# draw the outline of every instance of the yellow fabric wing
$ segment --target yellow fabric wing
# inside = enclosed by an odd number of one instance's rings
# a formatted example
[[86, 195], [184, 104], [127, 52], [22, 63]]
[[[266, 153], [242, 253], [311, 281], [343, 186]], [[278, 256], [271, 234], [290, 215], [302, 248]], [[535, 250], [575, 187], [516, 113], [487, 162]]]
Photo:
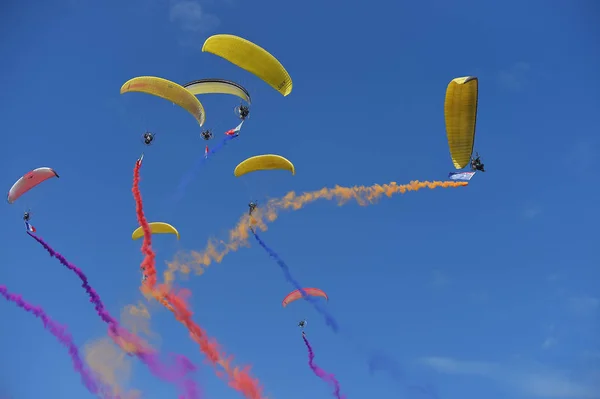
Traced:
[[213, 94], [227, 94], [236, 96], [250, 104], [251, 100], [249, 92], [242, 86], [234, 82], [221, 79], [201, 79], [186, 84], [182, 86], [194, 95]]
[[[176, 235], [177, 239], [181, 239], [178, 230], [173, 226], [167, 223], [161, 222], [152, 222], [148, 224], [152, 234], [172, 234]], [[132, 240], [138, 240], [144, 236], [144, 232], [142, 228], [143, 227], [139, 227], [133, 231], [132, 236]]]
[[199, 100], [191, 93], [183, 87], [176, 83], [162, 78], [149, 76], [142, 76], [131, 79], [123, 84], [120, 91], [121, 94], [132, 92], [140, 92], [156, 96], [167, 100], [181, 107], [193, 115], [201, 127], [205, 121], [205, 112], [203, 107]]
[[261, 47], [247, 40], [237, 36], [226, 34], [219, 34], [210, 37], [206, 40], [201, 51], [211, 53], [227, 60], [237, 66], [255, 75], [260, 78], [284, 96], [290, 95], [292, 88], [292, 80], [289, 74], [280, 62], [271, 54]]
[[290, 172], [294, 175], [295, 173], [295, 167], [289, 160], [281, 156], [272, 154], [267, 154], [265, 155], [260, 155], [248, 158], [237, 165], [234, 171], [234, 176], [239, 177], [252, 172], [268, 170], [286, 170]]
[[478, 102], [478, 79], [475, 77], [462, 77], [453, 79], [449, 84], [447, 88], [444, 107], [446, 130], [449, 148], [453, 163], [456, 169], [462, 169], [470, 163], [474, 142], [476, 125]]

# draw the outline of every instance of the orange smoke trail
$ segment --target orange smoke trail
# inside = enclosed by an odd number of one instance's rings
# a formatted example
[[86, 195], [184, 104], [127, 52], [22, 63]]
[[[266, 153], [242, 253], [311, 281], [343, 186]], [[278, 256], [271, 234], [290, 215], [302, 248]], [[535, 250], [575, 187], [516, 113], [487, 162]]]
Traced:
[[113, 335], [87, 343], [84, 348], [86, 361], [88, 365], [103, 382], [112, 389], [113, 396], [123, 399], [139, 399], [141, 392], [137, 390], [124, 391], [122, 387], [130, 380], [133, 365], [131, 356], [138, 352], [145, 351], [149, 353], [154, 352], [153, 348], [140, 338], [140, 332], [155, 338], [156, 334], [150, 334], [149, 322], [150, 314], [141, 302], [137, 306], [129, 305], [121, 312], [120, 325], [132, 333], [125, 338]]
[[189, 295], [189, 291], [183, 290], [178, 293], [173, 292], [167, 285], [157, 285], [155, 262], [155, 254], [151, 247], [151, 231], [144, 214], [141, 194], [139, 187], [141, 161], [137, 160], [134, 171], [132, 192], [136, 203], [136, 212], [138, 221], [144, 232], [142, 251], [145, 256], [141, 265], [147, 278], [141, 288], [142, 292], [153, 297], [173, 313], [177, 319], [189, 330], [191, 338], [199, 345], [200, 349], [214, 367], [218, 365], [224, 369], [225, 375], [218, 370], [216, 374], [220, 377], [225, 376], [229, 386], [243, 394], [246, 399], [262, 399], [262, 388], [258, 380], [251, 377], [249, 373], [250, 367], [231, 367], [230, 363], [233, 359], [221, 351], [220, 346], [216, 340], [208, 337], [205, 331], [197, 324], [192, 321], [193, 313], [184, 298]]
[[123, 399], [133, 399], [140, 396], [141, 392], [137, 390], [124, 391], [122, 387], [131, 378], [132, 363], [129, 357], [117, 349], [112, 339], [106, 337], [91, 342], [85, 345], [84, 349], [85, 353], [86, 362], [102, 382], [108, 385], [111, 389], [113, 397], [117, 397]]
[[204, 273], [204, 267], [209, 266], [213, 261], [219, 264], [228, 253], [237, 251], [240, 247], [248, 246], [249, 226], [252, 225], [264, 231], [267, 229], [267, 224], [276, 220], [281, 210], [291, 210], [295, 211], [301, 209], [306, 205], [321, 199], [330, 200], [337, 200], [339, 207], [354, 199], [361, 206], [366, 206], [374, 204], [384, 196], [391, 197], [397, 194], [403, 194], [410, 191], [417, 191], [424, 188], [434, 189], [439, 188], [452, 188], [468, 186], [468, 182], [442, 181], [424, 182], [412, 181], [408, 184], [399, 185], [395, 182], [381, 185], [366, 186], [323, 188], [318, 190], [297, 195], [293, 190], [280, 199], [270, 200], [265, 206], [258, 208], [253, 212], [252, 217], [245, 215], [241, 217], [239, 222], [229, 233], [229, 242], [219, 242], [223, 247], [219, 250], [214, 240], [210, 241], [202, 252], [193, 251], [185, 254], [180, 254], [172, 261], [167, 263], [168, 268], [164, 273], [164, 283], [170, 285], [174, 280], [177, 271], [188, 275], [193, 269], [197, 275]]

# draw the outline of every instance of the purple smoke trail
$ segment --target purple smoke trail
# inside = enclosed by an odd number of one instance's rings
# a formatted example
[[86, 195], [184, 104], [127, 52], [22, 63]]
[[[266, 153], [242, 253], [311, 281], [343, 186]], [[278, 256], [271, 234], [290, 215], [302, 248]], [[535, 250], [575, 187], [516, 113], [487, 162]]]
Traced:
[[307, 348], [309, 357], [309, 361], [308, 363], [314, 374], [320, 378], [334, 387], [334, 396], [338, 399], [345, 399], [346, 397], [340, 393], [340, 386], [339, 382], [333, 374], [329, 374], [314, 363], [314, 358], [315, 356], [312, 348], [304, 333], [303, 332], [302, 337], [304, 342]]
[[51, 319], [41, 307], [32, 305], [23, 300], [21, 295], [13, 294], [9, 292], [6, 286], [0, 286], [0, 294], [9, 301], [40, 319], [41, 319], [46, 329], [59, 340], [62, 345], [68, 348], [73, 364], [75, 371], [81, 375], [82, 381], [88, 390], [92, 393], [97, 395], [101, 393], [100, 385], [85, 367], [83, 362], [79, 355], [78, 349], [71, 336], [66, 330], [66, 328], [60, 325]]
[[89, 284], [87, 276], [75, 265], [71, 263], [62, 255], [49, 246], [44, 240], [30, 232], [26, 232], [45, 248], [51, 257], [57, 258], [61, 264], [76, 274], [82, 282], [82, 286], [88, 294], [98, 314], [104, 322], [109, 325], [109, 335], [113, 338], [121, 338], [126, 342], [135, 344], [136, 349], [135, 354], [143, 363], [147, 365], [153, 375], [167, 382], [176, 384], [182, 391], [187, 393], [187, 398], [192, 399], [196, 399], [200, 397], [199, 391], [194, 382], [190, 380], [181, 381], [187, 374], [195, 371], [197, 367], [188, 359], [182, 355], [175, 356], [175, 366], [167, 368], [163, 366], [156, 352], [144, 348], [139, 339], [128, 331], [120, 326], [118, 322], [106, 309], [100, 297], [97, 293]]
[[76, 266], [68, 262], [65, 257], [55, 251], [42, 239], [33, 233], [28, 231], [27, 233], [45, 248], [51, 256], [56, 258], [67, 268], [76, 274], [82, 282], [82, 286], [88, 294], [98, 314], [104, 322], [108, 324], [113, 328], [118, 327], [118, 321], [111, 316], [104, 306], [99, 295], [97, 293], [89, 284], [87, 276], [83, 272], [83, 271]]
[[[340, 330], [339, 325], [333, 315], [329, 312], [314, 298], [308, 295], [302, 288], [302, 286], [292, 275], [289, 267], [274, 250], [269, 247], [256, 232], [252, 227], [250, 230], [261, 247], [277, 262], [284, 274], [285, 279], [300, 291], [304, 299], [308, 301], [325, 319], [327, 325], [337, 334]], [[368, 366], [371, 373], [379, 370], [386, 371], [395, 379], [402, 379], [402, 372], [399, 363], [385, 353], [379, 352], [370, 356]], [[412, 391], [430, 392], [431, 388], [420, 386], [409, 386], [408, 389]], [[433, 393], [430, 397], [436, 398]]]

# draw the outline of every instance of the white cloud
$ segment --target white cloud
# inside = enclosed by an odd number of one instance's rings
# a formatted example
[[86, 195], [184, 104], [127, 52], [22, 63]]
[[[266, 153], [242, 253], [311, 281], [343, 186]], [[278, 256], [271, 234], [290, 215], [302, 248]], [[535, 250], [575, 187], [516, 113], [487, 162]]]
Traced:
[[538, 216], [542, 213], [542, 210], [540, 206], [536, 205], [532, 205], [527, 207], [523, 210], [523, 217], [527, 219], [532, 219]]
[[483, 303], [487, 302], [490, 298], [490, 296], [489, 292], [483, 290], [480, 290], [476, 291], [470, 295], [471, 299], [472, 300], [477, 303]]
[[170, 21], [178, 24], [184, 31], [191, 32], [206, 32], [214, 29], [219, 25], [220, 21], [215, 15], [205, 12], [201, 5], [198, 1], [188, 0], [177, 0], [172, 2], [169, 15]]
[[593, 399], [600, 398], [600, 385], [594, 384], [591, 380], [588, 384], [575, 381], [564, 373], [556, 372], [541, 372], [537, 373], [533, 372], [528, 374], [514, 375], [512, 379], [512, 384], [524, 393], [538, 398], [583, 399]]
[[596, 360], [600, 360], [600, 351], [594, 350], [587, 350], [582, 353], [583, 358], [590, 360], [590, 359], [595, 361]]
[[579, 171], [585, 171], [590, 169], [594, 164], [596, 160], [598, 151], [596, 143], [590, 140], [584, 139], [577, 139], [565, 156], [565, 163], [569, 165], [576, 164]]
[[545, 339], [542, 345], [543, 350], [544, 349], [548, 349], [554, 346], [558, 343], [558, 340], [556, 338], [552, 337], [549, 337]]
[[600, 306], [600, 299], [595, 297], [587, 296], [580, 297], [573, 297], [569, 299], [569, 308], [575, 313], [582, 316], [588, 316], [597, 311]]
[[419, 363], [423, 364], [441, 373], [460, 375], [458, 374], [477, 375], [481, 375], [483, 376], [491, 374], [496, 367], [494, 363], [467, 361], [461, 361], [445, 357], [424, 357], [419, 359]]
[[521, 394], [534, 398], [561, 399], [600, 399], [600, 382], [597, 378], [597, 371], [588, 376], [581, 376], [575, 377], [564, 371], [550, 370], [539, 365], [526, 367], [515, 365], [504, 365], [492, 362], [466, 361], [443, 357], [423, 357], [418, 362], [440, 373], [456, 375], [460, 374], [477, 376], [491, 379], [504, 384]]
[[519, 91], [523, 89], [526, 84], [527, 75], [531, 68], [529, 63], [523, 62], [517, 62], [506, 70], [500, 71], [498, 77], [499, 82], [501, 86], [512, 91]]
[[437, 286], [444, 286], [450, 283], [450, 278], [440, 270], [436, 269], [437, 270], [433, 270], [433, 272], [432, 285]]
[[558, 343], [557, 333], [555, 324], [550, 324], [544, 328], [546, 331], [546, 337], [541, 346], [543, 350], [547, 350], [557, 345]]

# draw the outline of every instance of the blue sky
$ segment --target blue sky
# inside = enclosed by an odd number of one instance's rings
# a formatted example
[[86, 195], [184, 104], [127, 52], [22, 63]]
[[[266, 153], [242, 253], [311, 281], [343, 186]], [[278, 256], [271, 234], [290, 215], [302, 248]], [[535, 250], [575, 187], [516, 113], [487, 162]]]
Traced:
[[[23, 232], [21, 213], [30, 206], [40, 237], [84, 270], [112, 313], [118, 316], [123, 306], [139, 301], [139, 243], [129, 239], [136, 222], [130, 186], [134, 161], [144, 149], [138, 138], [146, 128], [158, 132], [156, 144], [146, 151], [141, 184], [148, 219], [173, 223], [183, 236], [177, 244], [170, 236], [155, 239], [159, 268], [179, 250], [202, 250], [210, 236], [225, 238], [250, 200], [247, 186], [232, 176], [233, 167], [244, 158], [263, 153], [280, 153], [296, 163], [296, 177], [258, 178], [250, 188], [276, 198], [290, 190], [306, 191], [328, 186], [444, 179], [451, 168], [443, 122], [444, 89], [453, 77], [475, 74], [481, 80], [477, 146], [488, 171], [475, 177], [468, 188], [413, 192], [366, 208], [322, 202], [283, 216], [260, 236], [282, 256], [301, 283], [326, 289], [331, 299], [328, 307], [343, 327], [339, 335], [332, 334], [308, 304], [297, 303], [282, 311], [280, 301], [290, 290], [276, 264], [254, 242], [201, 275], [180, 283], [193, 291], [194, 319], [236, 356], [237, 364], [251, 364], [270, 398], [329, 397], [329, 388], [311, 373], [296, 322], [305, 316], [319, 365], [337, 375], [348, 398], [404, 398], [408, 384], [431, 384], [441, 398], [531, 399], [540, 398], [592, 399], [600, 397], [599, 280], [597, 243], [598, 207], [598, 112], [600, 101], [597, 7], [589, 1], [482, 2], [478, 1], [364, 2], [278, 2], [133, 0], [127, 1], [7, 1], [0, 12], [0, 128], [2, 132], [0, 185], [8, 189], [19, 176], [38, 166], [54, 167], [62, 177], [37, 188], [15, 204], [0, 207], [0, 283], [44, 308], [60, 323], [67, 324], [79, 346], [105, 336], [106, 326], [99, 320], [78, 281]], [[204, 167], [177, 206], [168, 200], [182, 177], [204, 151], [195, 119], [166, 101], [142, 95], [119, 95], [120, 84], [138, 75], [156, 75], [181, 83], [205, 77], [227, 78], [243, 84], [253, 96], [252, 116], [240, 136]], [[0, 396], [8, 398], [91, 398], [73, 371], [67, 354], [32, 316], [2, 301]], [[293, 94], [284, 98], [255, 77], [214, 56], [199, 52], [204, 39], [214, 33], [236, 33], [265, 47], [282, 61], [294, 80]], [[151, 325], [164, 352], [184, 353], [200, 366], [204, 360], [172, 315], [151, 304]], [[219, 132], [236, 126], [233, 97], [205, 96], [206, 126]], [[174, 388], [153, 378], [134, 361], [126, 386], [141, 390], [145, 399], [175, 397]], [[405, 375], [400, 381], [384, 373], [368, 374], [367, 354], [377, 349], [400, 362]], [[209, 398], [240, 398], [204, 365], [195, 376]]]

